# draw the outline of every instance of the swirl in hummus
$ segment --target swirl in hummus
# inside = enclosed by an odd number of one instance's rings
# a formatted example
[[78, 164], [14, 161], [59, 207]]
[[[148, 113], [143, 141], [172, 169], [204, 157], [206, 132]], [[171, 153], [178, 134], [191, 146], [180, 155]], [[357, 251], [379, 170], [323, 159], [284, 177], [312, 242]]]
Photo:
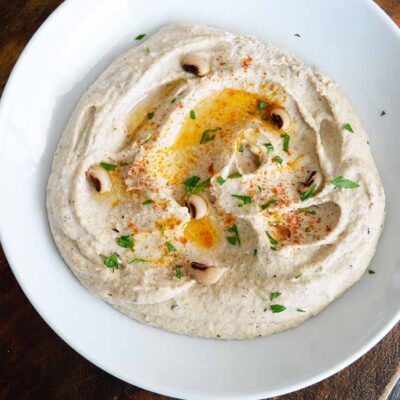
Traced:
[[61, 254], [81, 282], [98, 296], [134, 319], [171, 331], [197, 336], [236, 339], [267, 335], [299, 324], [319, 312], [361, 277], [375, 251], [384, 218], [384, 192], [369, 148], [367, 135], [352, 106], [332, 80], [276, 47], [267, 45], [252, 37], [240, 36], [214, 28], [189, 25], [172, 25], [162, 29], [139, 46], [119, 56], [102, 74], [81, 99], [66, 128], [55, 155], [48, 187], [47, 206], [52, 232]]

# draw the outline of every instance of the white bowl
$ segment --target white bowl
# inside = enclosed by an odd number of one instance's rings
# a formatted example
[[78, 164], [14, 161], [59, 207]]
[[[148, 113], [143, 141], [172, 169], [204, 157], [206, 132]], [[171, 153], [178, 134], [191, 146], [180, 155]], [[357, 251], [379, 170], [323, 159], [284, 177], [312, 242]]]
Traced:
[[[381, 339], [399, 319], [400, 297], [400, 201], [399, 177], [400, 169], [400, 31], [372, 1], [274, 0], [219, 1], [155, 0], [151, 2], [135, 0], [70, 0], [63, 4], [42, 26], [25, 49], [13, 71], [3, 95], [0, 112], [1, 236], [3, 247], [14, 273], [27, 296], [46, 322], [74, 349], [104, 370], [132, 384], [167, 395], [193, 399], [249, 399], [273, 396], [289, 392], [319, 381], [353, 362]], [[45, 209], [45, 189], [54, 150], [68, 118], [81, 95], [115, 56], [135, 44], [134, 37], [141, 33], [151, 33], [170, 22], [189, 22], [213, 25], [244, 34], [251, 34], [278, 45], [320, 69], [337, 80], [356, 107], [370, 135], [371, 147], [383, 180], [387, 196], [387, 223], [372, 265], [377, 274], [366, 276], [318, 316], [295, 329], [257, 340], [224, 342], [176, 335], [146, 326], [129, 319], [92, 295], [78, 282], [60, 257], [50, 234]], [[383, 109], [387, 115], [379, 116]]]

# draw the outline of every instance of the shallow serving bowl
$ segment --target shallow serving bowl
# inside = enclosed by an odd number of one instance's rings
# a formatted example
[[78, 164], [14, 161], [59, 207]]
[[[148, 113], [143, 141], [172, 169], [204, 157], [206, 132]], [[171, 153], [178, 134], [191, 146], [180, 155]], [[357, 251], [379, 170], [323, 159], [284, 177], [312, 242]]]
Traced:
[[[273, 396], [295, 390], [325, 378], [351, 363], [379, 341], [400, 318], [400, 187], [399, 183], [400, 165], [400, 32], [384, 13], [370, 0], [282, 0], [212, 1], [154, 0], [150, 3], [137, 0], [69, 0], [59, 7], [34, 36], [17, 63], [2, 96], [0, 111], [0, 185], [1, 201], [0, 230], [3, 247], [14, 273], [27, 296], [46, 322], [74, 349], [101, 368], [126, 381], [150, 390], [176, 397], [195, 399], [252, 399]], [[53, 242], [47, 221], [45, 206], [45, 189], [54, 150], [68, 118], [81, 95], [116, 55], [136, 44], [133, 38], [141, 33], [151, 33], [170, 22], [184, 22], [214, 25], [244, 34], [250, 34], [277, 45], [318, 67], [337, 81], [354, 104], [370, 135], [371, 148], [383, 181], [387, 198], [387, 216], [386, 225], [371, 267], [377, 274], [368, 275], [319, 315], [297, 328], [268, 337], [245, 341], [216, 341], [180, 336], [142, 325], [126, 317], [92, 295], [79, 283], [62, 260]]]

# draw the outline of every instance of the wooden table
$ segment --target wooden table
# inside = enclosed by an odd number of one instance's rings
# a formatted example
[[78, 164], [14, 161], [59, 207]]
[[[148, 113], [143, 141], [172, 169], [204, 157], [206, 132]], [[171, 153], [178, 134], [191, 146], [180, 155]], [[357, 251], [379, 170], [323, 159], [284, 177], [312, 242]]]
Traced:
[[[0, 399], [97, 399], [123, 400], [130, 399], [166, 399], [166, 397], [154, 394], [132, 386], [113, 377], [90, 363], [65, 344], [47, 325], [36, 312], [23, 294], [12, 273], [1, 249], [0, 251]], [[352, 365], [332, 377], [310, 387], [288, 395], [275, 398], [281, 400], [325, 399], [334, 400], [364, 400], [385, 399], [400, 375], [400, 324], [398, 324], [376, 347]], [[0, 0], [0, 92], [1, 94], [12, 68], [21, 52], [33, 34], [47, 17], [61, 2], [60, 0]], [[377, 0], [378, 4], [400, 25], [400, 0]]]

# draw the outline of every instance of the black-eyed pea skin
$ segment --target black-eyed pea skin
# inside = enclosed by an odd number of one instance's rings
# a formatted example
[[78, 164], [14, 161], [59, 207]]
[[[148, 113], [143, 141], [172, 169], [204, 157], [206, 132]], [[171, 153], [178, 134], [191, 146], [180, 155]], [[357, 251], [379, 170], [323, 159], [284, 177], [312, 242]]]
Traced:
[[103, 193], [111, 191], [112, 184], [111, 179], [108, 172], [100, 165], [92, 165], [86, 172], [86, 176], [88, 180], [96, 191], [96, 192]]
[[193, 279], [197, 281], [198, 284], [209, 286], [207, 285], [212, 285], [218, 282], [218, 281], [222, 276], [225, 271], [225, 268], [220, 267], [208, 266], [204, 264], [196, 262], [191, 262], [189, 269], [189, 273]]
[[196, 194], [192, 194], [187, 198], [186, 202], [185, 202], [188, 209], [192, 218], [198, 220], [204, 218], [208, 213], [209, 209], [207, 201], [201, 196]]
[[210, 71], [210, 65], [209, 61], [204, 58], [192, 53], [184, 55], [181, 61], [181, 65], [184, 71], [191, 73], [199, 77], [203, 77], [207, 75]]

